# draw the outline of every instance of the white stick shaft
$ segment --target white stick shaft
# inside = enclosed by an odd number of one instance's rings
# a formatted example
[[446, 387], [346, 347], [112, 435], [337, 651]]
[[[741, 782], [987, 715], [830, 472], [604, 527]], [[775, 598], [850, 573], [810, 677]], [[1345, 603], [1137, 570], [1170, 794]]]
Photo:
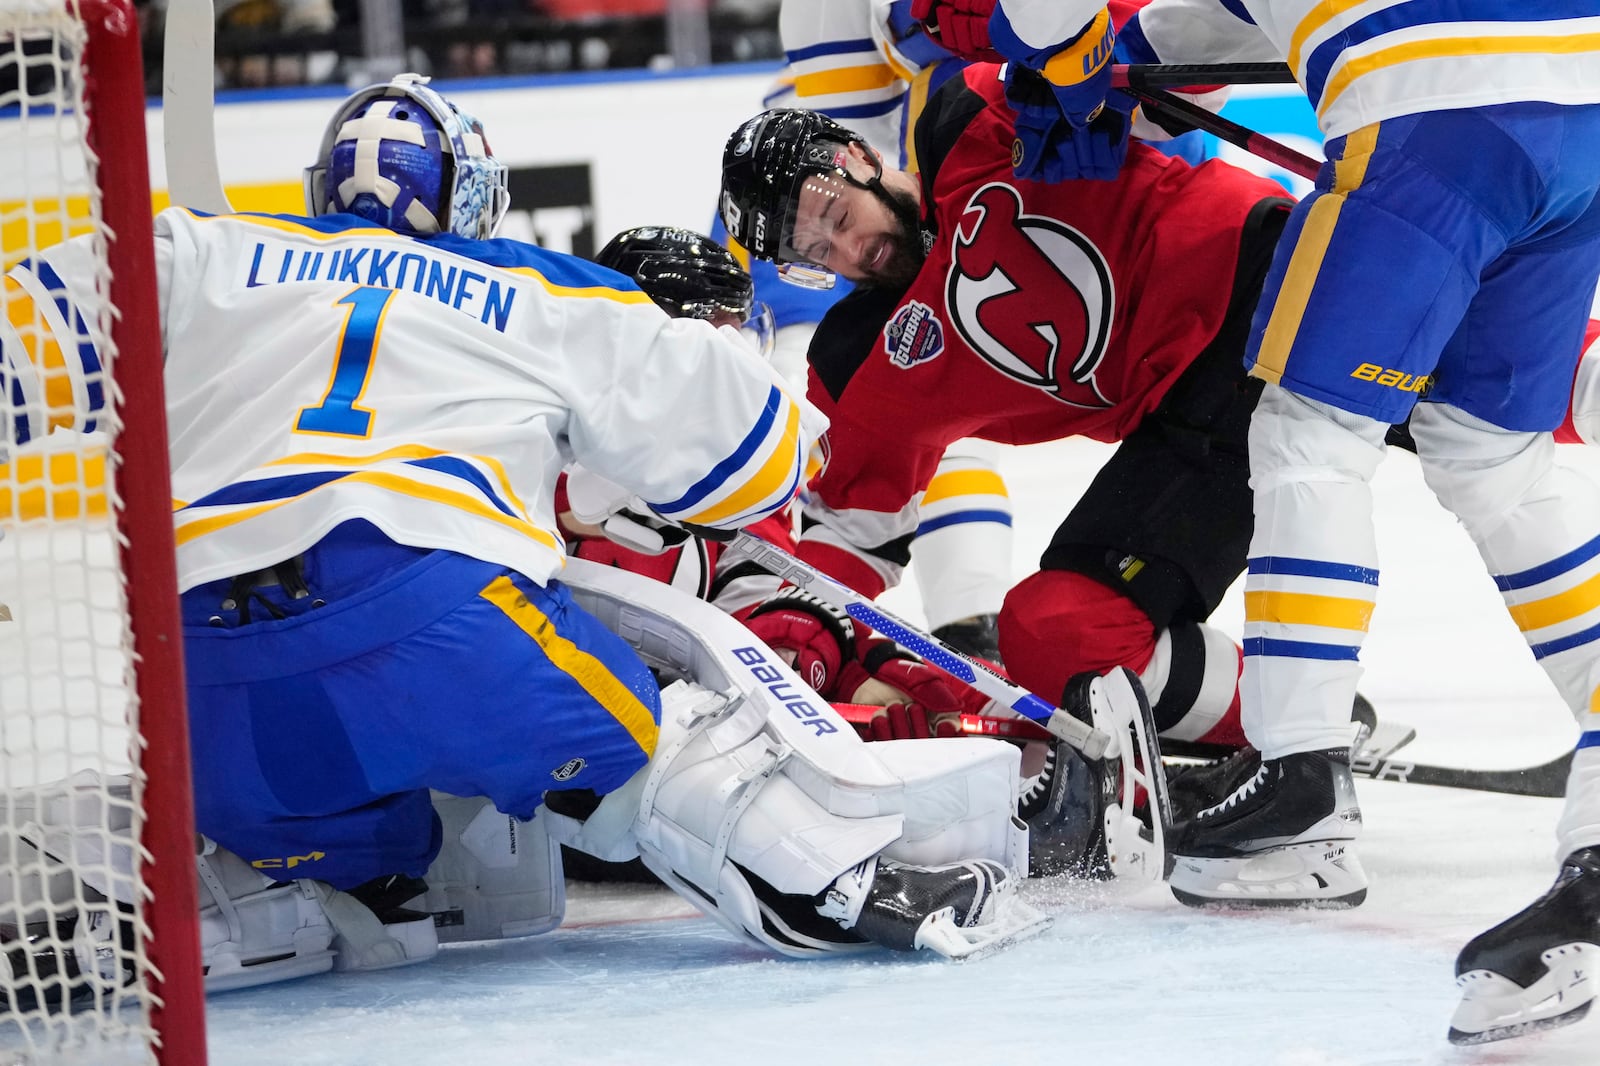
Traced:
[[215, 16], [211, 0], [168, 0], [163, 57], [163, 127], [167, 183], [172, 203], [210, 213], [230, 213], [232, 209], [220, 177], [214, 127], [214, 48]]
[[805, 591], [846, 611], [852, 618], [896, 642], [982, 694], [1003, 703], [1025, 717], [1043, 724], [1050, 732], [1082, 752], [1088, 758], [1102, 758], [1111, 740], [1106, 733], [1094, 728], [932, 636], [914, 628], [874, 602], [785, 551], [741, 529], [733, 543], [760, 566]]

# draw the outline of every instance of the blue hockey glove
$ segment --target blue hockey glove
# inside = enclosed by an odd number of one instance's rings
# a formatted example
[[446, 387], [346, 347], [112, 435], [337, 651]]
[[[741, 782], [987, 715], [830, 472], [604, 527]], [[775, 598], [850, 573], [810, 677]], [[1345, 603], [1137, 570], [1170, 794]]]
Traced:
[[1084, 125], [1076, 125], [1057, 108], [1052, 88], [1036, 73], [1012, 65], [1007, 74], [1007, 96], [1017, 114], [1012, 161], [1017, 178], [1052, 183], [1078, 179], [1115, 180], [1126, 157], [1133, 102], [1121, 92], [1112, 92], [1098, 112]]
[[1023, 68], [1039, 73], [1052, 90], [1051, 98], [1041, 98], [1038, 103], [1041, 110], [1053, 105], [1057, 115], [1075, 127], [1083, 127], [1098, 113], [1110, 89], [1115, 35], [1108, 10], [1103, 9], [1073, 38], [1059, 45], [1035, 47], [1022, 40], [1011, 27], [1003, 8], [996, 7], [990, 19], [989, 28], [992, 47], [1009, 61], [1011, 69]]

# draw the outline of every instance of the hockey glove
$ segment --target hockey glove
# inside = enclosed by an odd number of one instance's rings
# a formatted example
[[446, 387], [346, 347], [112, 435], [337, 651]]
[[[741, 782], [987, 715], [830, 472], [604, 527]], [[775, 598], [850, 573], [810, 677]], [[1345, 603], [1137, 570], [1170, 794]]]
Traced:
[[943, 48], [966, 60], [980, 62], [1003, 62], [1004, 58], [992, 48], [989, 33], [990, 18], [997, 0], [911, 0], [910, 15], [925, 27], [929, 35]]
[[1016, 112], [1012, 162], [1017, 178], [1052, 183], [1078, 179], [1115, 180], [1127, 153], [1132, 101], [1120, 92], [1113, 94], [1086, 125], [1075, 125], [1057, 105], [1052, 87], [1040, 75], [1014, 65], [1008, 68], [1006, 93]]
[[890, 657], [873, 667], [870, 676], [851, 693], [851, 703], [878, 706], [883, 710], [867, 722], [857, 724], [857, 729], [866, 740], [910, 739], [960, 736], [960, 716], [964, 713], [979, 713], [989, 702], [987, 698], [966, 688], [938, 669], [920, 661], [901, 657]]
[[745, 619], [745, 625], [775, 652], [793, 654], [792, 667], [805, 683], [824, 698], [831, 697], [847, 671], [855, 677], [865, 678], [865, 671], [855, 660], [854, 623], [845, 612], [797, 588], [787, 587], [754, 609]]

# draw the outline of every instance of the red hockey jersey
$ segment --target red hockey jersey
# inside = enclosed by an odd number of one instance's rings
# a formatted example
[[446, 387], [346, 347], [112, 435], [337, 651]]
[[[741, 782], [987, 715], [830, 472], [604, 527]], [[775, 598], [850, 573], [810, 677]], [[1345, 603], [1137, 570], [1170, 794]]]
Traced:
[[1044, 184], [1014, 179], [1011, 160], [1014, 120], [996, 65], [973, 65], [946, 84], [929, 104], [916, 129], [925, 228], [934, 235], [926, 263], [908, 289], [859, 288], [829, 311], [810, 346], [811, 398], [830, 417], [828, 466], [813, 485], [802, 555], [869, 595], [896, 581], [915, 522], [914, 499], [927, 485], [947, 444], [966, 436], [1022, 445], [1080, 435], [1116, 442], [1136, 427], [1216, 334], [1228, 307], [1245, 222], [1262, 202], [1288, 203], [1280, 185], [1215, 160], [1194, 167], [1135, 142], [1119, 180]]

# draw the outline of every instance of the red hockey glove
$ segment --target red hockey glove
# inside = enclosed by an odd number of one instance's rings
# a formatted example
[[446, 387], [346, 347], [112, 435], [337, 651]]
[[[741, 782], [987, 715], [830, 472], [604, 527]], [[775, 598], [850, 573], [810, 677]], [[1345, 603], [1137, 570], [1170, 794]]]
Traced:
[[874, 667], [870, 676], [851, 693], [853, 703], [882, 706], [882, 713], [856, 727], [866, 740], [907, 739], [933, 737], [953, 737], [961, 735], [960, 719], [961, 713], [978, 713], [988, 702], [987, 698], [971, 691], [938, 669], [920, 661], [901, 658], [890, 658]]
[[997, 0], [911, 0], [911, 16], [923, 24], [931, 37], [947, 50], [964, 59], [981, 62], [1002, 62], [1003, 58], [992, 47], [989, 34], [989, 21]]
[[776, 653], [793, 653], [792, 667], [805, 683], [825, 698], [831, 695], [848, 666], [852, 673], [863, 672], [855, 661], [854, 623], [843, 611], [794, 587], [787, 587], [754, 609], [744, 620], [747, 627]]

